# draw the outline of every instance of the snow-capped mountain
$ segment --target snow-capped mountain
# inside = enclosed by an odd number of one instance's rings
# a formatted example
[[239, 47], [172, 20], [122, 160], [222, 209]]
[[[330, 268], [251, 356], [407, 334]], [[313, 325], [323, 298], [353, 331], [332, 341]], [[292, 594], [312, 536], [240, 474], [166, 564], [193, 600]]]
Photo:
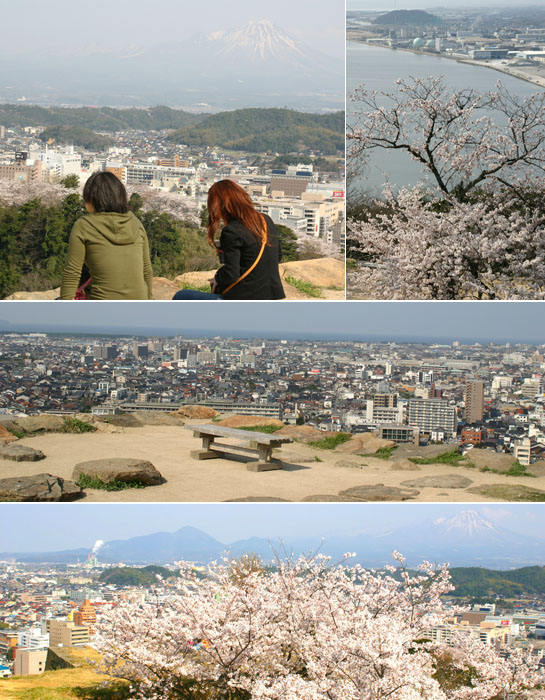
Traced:
[[70, 57], [58, 50], [55, 55], [24, 55], [16, 62], [0, 57], [0, 69], [9, 67], [12, 84], [31, 101], [95, 104], [132, 105], [204, 106], [216, 111], [246, 107], [290, 107], [311, 111], [342, 109], [344, 105], [344, 62], [307, 45], [267, 19], [253, 20], [242, 26], [199, 34], [187, 40], [170, 42], [148, 47], [133, 46], [112, 50], [96, 49], [96, 53], [89, 53], [89, 48]]

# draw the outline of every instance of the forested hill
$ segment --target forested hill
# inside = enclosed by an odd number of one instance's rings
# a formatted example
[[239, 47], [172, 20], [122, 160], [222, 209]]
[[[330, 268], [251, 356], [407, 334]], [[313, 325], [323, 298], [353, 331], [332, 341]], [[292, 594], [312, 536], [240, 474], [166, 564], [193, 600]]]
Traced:
[[453, 585], [457, 588], [452, 595], [463, 597], [465, 596], [480, 597], [496, 594], [507, 597], [519, 594], [545, 594], [545, 566], [532, 566], [506, 571], [502, 571], [476, 567], [454, 567], [450, 570]]
[[33, 105], [20, 105], [0, 104], [0, 123], [6, 127], [23, 126], [77, 126], [102, 131], [113, 132], [128, 129], [150, 130], [177, 129], [196, 123], [206, 118], [206, 114], [193, 114], [164, 106], [158, 106], [147, 109], [128, 108], [124, 109], [105, 107], [101, 108], [91, 107], [74, 108], [54, 107], [47, 108]]
[[96, 133], [89, 128], [78, 126], [52, 126], [45, 129], [39, 136], [42, 141], [47, 142], [52, 138], [56, 143], [67, 144], [72, 144], [76, 146], [81, 146], [89, 150], [98, 151], [102, 151], [115, 143], [111, 138]]
[[169, 138], [174, 142], [197, 146], [216, 146], [228, 149], [256, 152], [273, 152], [286, 153], [309, 149], [321, 151], [324, 155], [332, 155], [344, 149], [344, 111], [323, 115], [305, 113], [287, 109], [248, 108], [226, 112], [222, 112], [208, 117], [198, 124], [175, 131]]
[[157, 575], [164, 579], [171, 577], [178, 577], [179, 574], [163, 567], [154, 565], [150, 565], [142, 568], [128, 567], [115, 567], [102, 572], [99, 579], [102, 583], [109, 584], [134, 586], [139, 585], [150, 585], [157, 582]]
[[421, 10], [394, 10], [378, 17], [372, 23], [379, 25], [396, 25], [400, 26], [407, 25], [414, 25], [423, 26], [438, 25], [442, 23], [441, 18]]

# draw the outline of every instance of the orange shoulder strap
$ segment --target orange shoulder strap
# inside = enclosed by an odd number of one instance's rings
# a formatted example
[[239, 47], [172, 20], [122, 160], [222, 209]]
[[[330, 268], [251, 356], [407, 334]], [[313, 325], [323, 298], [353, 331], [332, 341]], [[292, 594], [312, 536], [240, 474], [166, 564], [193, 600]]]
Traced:
[[266, 222], [263, 225], [263, 240], [261, 248], [258, 255], [252, 265], [234, 282], [230, 285], [222, 292], [222, 296], [228, 292], [250, 274], [255, 268], [259, 262], [263, 254], [266, 245], [267, 237]]

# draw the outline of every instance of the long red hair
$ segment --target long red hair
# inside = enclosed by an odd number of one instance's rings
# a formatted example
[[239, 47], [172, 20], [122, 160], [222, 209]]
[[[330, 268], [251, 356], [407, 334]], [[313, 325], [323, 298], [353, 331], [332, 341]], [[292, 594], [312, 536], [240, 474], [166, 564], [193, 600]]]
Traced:
[[210, 187], [208, 194], [208, 216], [207, 239], [210, 244], [215, 247], [215, 236], [223, 221], [224, 226], [234, 219], [239, 221], [251, 231], [260, 243], [267, 242], [267, 224], [263, 215], [257, 212], [249, 195], [245, 190], [233, 181], [226, 179], [217, 182]]

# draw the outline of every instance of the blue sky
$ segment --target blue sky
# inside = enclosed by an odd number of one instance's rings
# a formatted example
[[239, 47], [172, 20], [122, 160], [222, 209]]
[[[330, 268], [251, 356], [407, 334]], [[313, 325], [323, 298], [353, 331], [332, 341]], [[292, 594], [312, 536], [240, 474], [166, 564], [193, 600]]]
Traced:
[[91, 547], [98, 538], [106, 541], [165, 531], [171, 532], [188, 525], [199, 528], [225, 544], [252, 536], [265, 537], [273, 539], [289, 535], [320, 536], [366, 533], [376, 534], [408, 525], [417, 524], [430, 518], [450, 517], [464, 510], [477, 510], [482, 516], [496, 524], [519, 533], [543, 537], [543, 506], [539, 504], [422, 504], [418, 503], [312, 504], [97, 504], [0, 504], [0, 552], [49, 551], [81, 547]]
[[450, 342], [454, 340], [545, 343], [545, 305], [541, 302], [360, 302], [148, 302], [33, 302], [5, 301], [0, 303], [0, 330], [17, 329], [43, 330], [52, 325], [58, 328], [84, 330], [108, 329], [122, 334], [132, 328], [145, 328], [152, 335], [165, 329], [182, 334], [190, 329], [205, 334], [220, 334], [259, 335], [266, 332], [279, 336], [296, 333], [302, 336], [324, 337], [337, 335], [345, 337], [377, 338], [383, 340], [431, 338]]

